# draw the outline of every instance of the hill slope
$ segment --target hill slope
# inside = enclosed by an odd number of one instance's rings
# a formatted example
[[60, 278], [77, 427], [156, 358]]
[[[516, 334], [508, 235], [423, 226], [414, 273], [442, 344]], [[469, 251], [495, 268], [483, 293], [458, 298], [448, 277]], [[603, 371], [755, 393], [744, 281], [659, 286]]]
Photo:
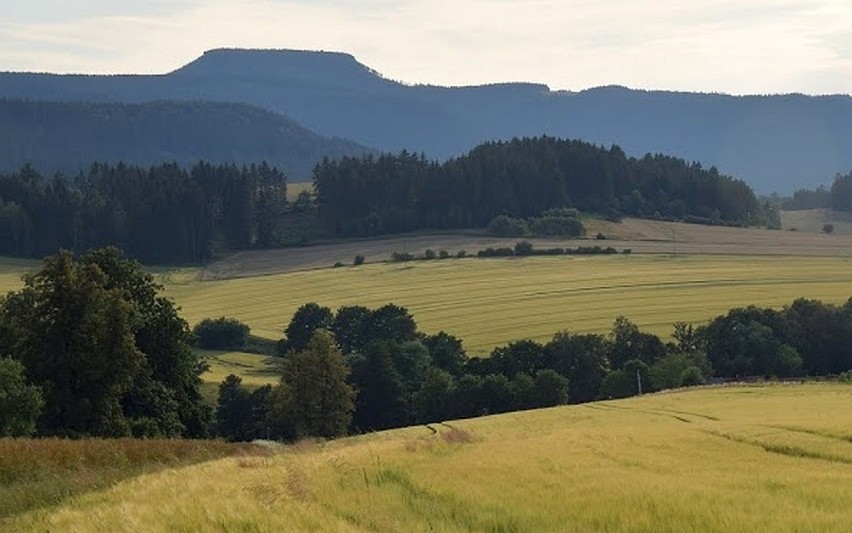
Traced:
[[385, 432], [327, 443], [301, 443], [270, 457], [233, 458], [137, 478], [104, 492], [81, 497], [59, 508], [22, 517], [12, 525], [22, 531], [66, 530], [83, 531], [374, 531], [609, 532], [848, 531], [852, 528], [850, 507], [852, 466], [852, 415], [847, 407], [852, 399], [852, 385], [792, 385], [712, 388], [491, 417]]
[[473, 87], [406, 86], [383, 78], [348, 54], [315, 52], [223, 49], [206, 52], [201, 58], [169, 74], [153, 76], [89, 76], [0, 73], [0, 97], [57, 100], [140, 102], [159, 100], [197, 100], [247, 103], [284, 114], [322, 135], [344, 137], [383, 150], [409, 149], [439, 158], [460, 154], [486, 140], [545, 134], [621, 146], [630, 155], [661, 152], [710, 165], [741, 178], [760, 191], [788, 192], [798, 187], [818, 185], [852, 166], [852, 98], [845, 96], [812, 97], [800, 95], [734, 97], [723, 95], [630, 90], [622, 87], [605, 87], [576, 92], [553, 91], [541, 84], [501, 84]]
[[44, 173], [75, 173], [96, 161], [112, 163], [123, 162], [142, 165], [158, 164], [164, 161], [175, 161], [183, 165], [190, 165], [199, 161], [244, 164], [266, 161], [283, 169], [292, 180], [309, 179], [313, 166], [324, 157], [365, 154], [371, 150], [350, 141], [321, 137], [283, 116], [243, 104], [191, 102], [156, 102], [139, 104], [10, 101], [0, 100], [0, 143], [4, 148], [0, 153], [0, 171], [15, 170], [28, 162]]

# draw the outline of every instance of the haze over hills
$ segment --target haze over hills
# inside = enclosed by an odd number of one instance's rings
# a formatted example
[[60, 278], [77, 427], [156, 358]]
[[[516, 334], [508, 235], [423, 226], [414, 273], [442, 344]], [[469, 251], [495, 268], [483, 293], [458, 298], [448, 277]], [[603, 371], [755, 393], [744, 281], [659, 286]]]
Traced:
[[324, 157], [367, 154], [369, 149], [349, 141], [319, 136], [281, 115], [244, 104], [193, 102], [155, 102], [140, 104], [20, 101], [0, 100], [0, 171], [11, 171], [28, 164], [45, 173], [62, 172], [69, 175], [87, 169], [94, 161], [112, 163], [122, 162], [144, 166], [171, 160], [187, 167], [202, 160], [214, 163], [250, 164], [265, 161], [282, 169], [291, 180], [308, 180], [315, 164]]
[[514, 83], [469, 87], [410, 86], [387, 80], [348, 54], [320, 52], [221, 49], [208, 52], [195, 61], [166, 75], [90, 76], [10, 73], [0, 74], [0, 97], [44, 100], [135, 103], [164, 100], [182, 100], [245, 103], [281, 113], [321, 135], [346, 138], [383, 151], [407, 149], [442, 159], [464, 153], [482, 141], [545, 134], [584, 140], [605, 145], [618, 144], [631, 156], [660, 152], [718, 167], [721, 171], [742, 178], [760, 192], [789, 192], [796, 188], [829, 182], [836, 173], [852, 168], [852, 99], [848, 96], [815, 96], [794, 95], [734, 97], [725, 95], [633, 90], [621, 87], [602, 87], [578, 92], [552, 91], [545, 85]]

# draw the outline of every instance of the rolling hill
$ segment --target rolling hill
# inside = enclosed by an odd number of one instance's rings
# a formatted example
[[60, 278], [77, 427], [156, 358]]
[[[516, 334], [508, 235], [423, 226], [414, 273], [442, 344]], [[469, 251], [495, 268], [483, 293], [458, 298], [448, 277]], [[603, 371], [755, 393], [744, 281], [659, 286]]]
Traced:
[[282, 50], [245, 50], [223, 49], [209, 51], [192, 63], [165, 75], [88, 76], [26, 73], [0, 73], [0, 97], [39, 100], [137, 103], [164, 100], [240, 102], [281, 113], [321, 135], [343, 137], [383, 151], [413, 150], [438, 159], [458, 155], [483, 141], [544, 134], [585, 140], [605, 145], [618, 144], [630, 155], [660, 152], [718, 167], [722, 172], [740, 177], [760, 192], [789, 192], [796, 188], [824, 183], [852, 166], [852, 97], [806, 95], [742, 96], [631, 90], [623, 87], [600, 87], [577, 92], [553, 91], [541, 84], [511, 83], [469, 87], [410, 86], [388, 80], [347, 54]]
[[849, 433], [852, 385], [811, 383], [768, 386], [726, 386], [664, 393], [630, 399], [507, 414], [383, 432], [329, 442], [302, 442], [266, 456], [232, 457], [135, 477], [105, 490], [84, 494], [53, 507], [11, 517], [7, 524], [15, 531], [360, 531], [609, 532], [849, 531], [852, 525], [850, 476], [852, 472], [852, 437]]
[[250, 164], [266, 161], [283, 169], [291, 180], [308, 180], [313, 166], [324, 157], [332, 158], [369, 153], [369, 149], [349, 141], [317, 135], [284, 116], [244, 104], [197, 102], [154, 102], [139, 104], [23, 101], [0, 100], [0, 171], [16, 170], [26, 163], [47, 174], [58, 172], [73, 174], [86, 169], [94, 162], [152, 165], [171, 160], [187, 167], [202, 160], [214, 163]]

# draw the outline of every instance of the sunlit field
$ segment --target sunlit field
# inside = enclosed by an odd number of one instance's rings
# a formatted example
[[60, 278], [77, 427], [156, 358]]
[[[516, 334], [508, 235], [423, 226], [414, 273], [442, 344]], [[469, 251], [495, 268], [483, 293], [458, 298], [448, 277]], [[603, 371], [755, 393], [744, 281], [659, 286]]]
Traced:
[[[613, 256], [515, 258], [511, 259], [471, 259], [402, 263], [382, 263], [213, 281], [198, 281], [195, 269], [160, 270], [156, 273], [191, 325], [206, 317], [231, 316], [247, 323], [256, 335], [278, 340], [298, 306], [312, 301], [335, 309], [342, 305], [380, 306], [390, 302], [409, 308], [422, 331], [435, 333], [442, 329], [461, 338], [471, 354], [487, 354], [494, 347], [522, 337], [544, 341], [563, 328], [575, 332], [607, 332], [616, 316], [623, 314], [651, 333], [668, 336], [675, 321], [701, 323], [736, 306], [755, 305], [780, 307], [801, 296], [840, 304], [852, 297], [852, 260], [848, 258], [814, 257], [617, 255]], [[0, 276], [4, 291], [20, 287], [19, 270], [14, 276], [8, 270]]]
[[104, 492], [78, 497], [63, 507], [22, 516], [13, 526], [23, 531], [371, 531], [615, 532], [852, 531], [852, 386], [837, 384], [716, 387], [423, 426], [322, 443], [301, 443], [273, 456], [227, 459], [140, 477]]
[[202, 393], [211, 403], [215, 402], [218, 394], [218, 386], [228, 375], [233, 374], [241, 377], [243, 385], [250, 389], [254, 389], [269, 384], [274, 385], [278, 383], [281, 377], [280, 360], [270, 356], [231, 351], [200, 351], [203, 361], [208, 365], [208, 369], [203, 375]]
[[723, 256], [600, 256], [482, 260], [474, 259], [367, 265], [228, 280], [199, 282], [192, 280], [169, 283], [167, 292], [182, 307], [185, 318], [193, 324], [206, 317], [233, 316], [251, 325], [253, 334], [279, 339], [294, 311], [302, 304], [313, 301], [334, 309], [342, 305], [379, 306], [389, 302], [408, 307], [424, 332], [444, 330], [463, 339], [469, 353], [486, 354], [494, 347], [525, 336], [544, 341], [563, 328], [575, 332], [606, 332], [618, 314], [626, 315], [646, 330], [667, 337], [674, 321], [702, 322], [737, 305], [781, 306], [803, 296], [841, 304], [852, 295], [852, 261], [840, 258], [782, 258]]

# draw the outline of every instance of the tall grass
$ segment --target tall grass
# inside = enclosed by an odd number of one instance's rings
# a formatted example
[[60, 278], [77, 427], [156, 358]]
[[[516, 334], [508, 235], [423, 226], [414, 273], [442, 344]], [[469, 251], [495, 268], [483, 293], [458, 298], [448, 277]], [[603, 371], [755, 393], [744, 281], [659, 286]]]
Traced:
[[255, 447], [248, 445], [237, 445], [217, 441], [107, 439], [66, 440], [58, 439], [6, 439], [0, 439], [0, 519], [32, 509], [58, 504], [77, 494], [103, 488], [127, 478], [168, 468], [175, 468], [236, 454], [258, 453]]
[[588, 406], [570, 406], [389, 431], [331, 442], [306, 442], [270, 456], [249, 459], [229, 458], [126, 481], [103, 493], [81, 497], [58, 508], [24, 515], [10, 525], [25, 531], [283, 531], [611, 532], [852, 531], [852, 464], [852, 443], [834, 437], [852, 427], [852, 385], [807, 384], [778, 386], [715, 387], [655, 395]]

